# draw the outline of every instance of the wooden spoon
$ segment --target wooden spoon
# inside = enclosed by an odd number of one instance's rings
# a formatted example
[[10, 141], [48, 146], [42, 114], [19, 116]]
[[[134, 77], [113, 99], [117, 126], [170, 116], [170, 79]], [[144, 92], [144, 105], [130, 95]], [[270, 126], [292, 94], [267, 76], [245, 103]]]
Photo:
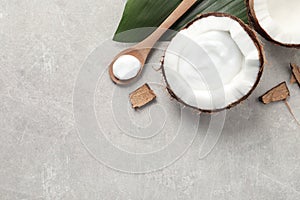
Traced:
[[[121, 52], [116, 56], [112, 62], [109, 67], [109, 74], [113, 82], [117, 84], [123, 85], [131, 83], [134, 79], [140, 75], [143, 69], [148, 56], [150, 52], [155, 44], [159, 39], [175, 22], [193, 6], [197, 1], [198, 0], [183, 0], [179, 5], [162, 24], [149, 36], [141, 42], [132, 47]], [[131, 55], [137, 58], [140, 62], [142, 67], [141, 68], [136, 76], [128, 80], [120, 80], [116, 77], [115, 76], [113, 72], [113, 65], [116, 60], [123, 55]]]

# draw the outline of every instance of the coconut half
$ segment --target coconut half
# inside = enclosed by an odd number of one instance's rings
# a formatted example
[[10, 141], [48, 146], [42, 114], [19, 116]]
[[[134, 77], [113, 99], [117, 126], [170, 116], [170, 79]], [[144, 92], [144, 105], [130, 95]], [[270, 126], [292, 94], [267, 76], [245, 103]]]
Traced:
[[189, 24], [174, 37], [167, 48], [162, 64], [163, 75], [167, 85], [167, 88], [172, 97], [185, 105], [203, 112], [215, 112], [231, 108], [247, 98], [256, 87], [262, 74], [264, 62], [264, 55], [262, 47], [257, 37], [253, 31], [239, 19], [231, 15], [220, 13], [209, 13], [201, 16]]
[[247, 5], [249, 12], [249, 18], [253, 26], [263, 37], [272, 42], [278, 44], [282, 46], [300, 48], [300, 28], [299, 24], [300, 14], [300, 0], [247, 0]]

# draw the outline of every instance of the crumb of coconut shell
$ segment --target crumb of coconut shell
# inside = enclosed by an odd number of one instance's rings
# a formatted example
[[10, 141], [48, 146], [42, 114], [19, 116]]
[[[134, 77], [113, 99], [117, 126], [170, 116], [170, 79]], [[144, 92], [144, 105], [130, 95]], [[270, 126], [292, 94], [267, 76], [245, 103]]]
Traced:
[[148, 84], [144, 84], [144, 85], [140, 87], [136, 90], [134, 91], [129, 95], [131, 104], [134, 109], [140, 108], [148, 104], [157, 98], [154, 92], [149, 86]]

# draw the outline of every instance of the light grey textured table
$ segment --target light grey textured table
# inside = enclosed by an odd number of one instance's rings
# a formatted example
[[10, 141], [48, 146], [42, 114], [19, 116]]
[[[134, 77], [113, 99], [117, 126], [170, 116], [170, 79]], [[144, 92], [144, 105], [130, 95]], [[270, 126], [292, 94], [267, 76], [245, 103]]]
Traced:
[[[117, 0], [71, 0], [49, 0], [39, 1], [1, 0], [0, 5], [0, 150], [0, 199], [138, 199], [161, 199], [246, 200], [250, 199], [261, 200], [300, 200], [300, 130], [283, 103], [264, 106], [257, 101], [257, 97], [276, 84], [289, 78], [288, 62], [300, 60], [300, 51], [277, 47], [265, 42], [268, 62], [261, 82], [251, 97], [240, 105], [227, 112], [225, 125], [218, 143], [209, 155], [200, 160], [199, 151], [205, 130], [210, 118], [204, 115], [200, 123], [200, 129], [193, 143], [180, 158], [169, 166], [155, 172], [142, 174], [131, 174], [119, 172], [117, 167], [104, 165], [87, 146], [82, 135], [78, 134], [73, 105], [73, 90], [80, 70], [90, 54], [105, 41], [111, 38], [119, 21], [125, 1]], [[100, 85], [104, 87], [95, 97], [99, 109], [95, 106], [96, 111], [105, 124], [106, 133], [111, 140], [133, 151], [137, 148], [142, 151], [158, 148], [162, 141], [168, 141], [172, 136], [172, 126], [168, 127], [170, 131], [155, 142], [148, 143], [142, 139], [142, 146], [127, 135], [117, 131], [105, 116], [104, 103], [99, 99], [106, 98], [113, 102], [109, 95], [105, 96], [111, 88], [111, 84], [106, 77]], [[297, 85], [289, 86], [293, 95], [289, 102], [300, 120], [300, 91]], [[120, 158], [118, 165], [125, 164], [125, 168], [131, 166], [126, 157]], [[150, 59], [154, 62], [159, 61], [162, 52], [155, 52]], [[140, 110], [138, 124], [148, 120]], [[109, 152], [111, 157], [115, 157], [114, 152]], [[154, 73], [149, 70], [144, 74]], [[105, 147], [102, 152], [107, 153]]]

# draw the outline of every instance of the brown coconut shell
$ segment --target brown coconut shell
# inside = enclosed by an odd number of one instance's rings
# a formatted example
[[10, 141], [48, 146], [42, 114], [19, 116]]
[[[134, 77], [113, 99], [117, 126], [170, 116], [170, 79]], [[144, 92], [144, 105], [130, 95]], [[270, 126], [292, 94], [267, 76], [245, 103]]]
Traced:
[[200, 15], [195, 19], [191, 22], [186, 25], [182, 30], [189, 28], [193, 23], [204, 18], [212, 16], [219, 17], [228, 17], [238, 22], [250, 37], [254, 43], [259, 53], [259, 57], [261, 65], [260, 64], [260, 69], [255, 82], [253, 86], [249, 92], [243, 97], [235, 102], [225, 107], [220, 109], [208, 110], [192, 106], [186, 103], [175, 94], [169, 84], [167, 80], [165, 71], [164, 66], [164, 56], [161, 65], [162, 63], [162, 70], [163, 76], [167, 86], [167, 90], [171, 97], [178, 101], [180, 103], [188, 107], [204, 113], [214, 113], [229, 109], [239, 104], [248, 98], [255, 89], [257, 86], [259, 82], [263, 72], [265, 60], [264, 50], [255, 32], [247, 25], [241, 20], [238, 18], [229, 14], [224, 13], [212, 12], [210, 13]]
[[248, 11], [248, 17], [250, 25], [263, 37], [267, 40], [274, 44], [290, 48], [300, 48], [300, 44], [290, 44], [284, 43], [277, 41], [274, 39], [261, 27], [259, 22], [256, 16], [254, 8], [254, 0], [246, 0], [246, 4]]

